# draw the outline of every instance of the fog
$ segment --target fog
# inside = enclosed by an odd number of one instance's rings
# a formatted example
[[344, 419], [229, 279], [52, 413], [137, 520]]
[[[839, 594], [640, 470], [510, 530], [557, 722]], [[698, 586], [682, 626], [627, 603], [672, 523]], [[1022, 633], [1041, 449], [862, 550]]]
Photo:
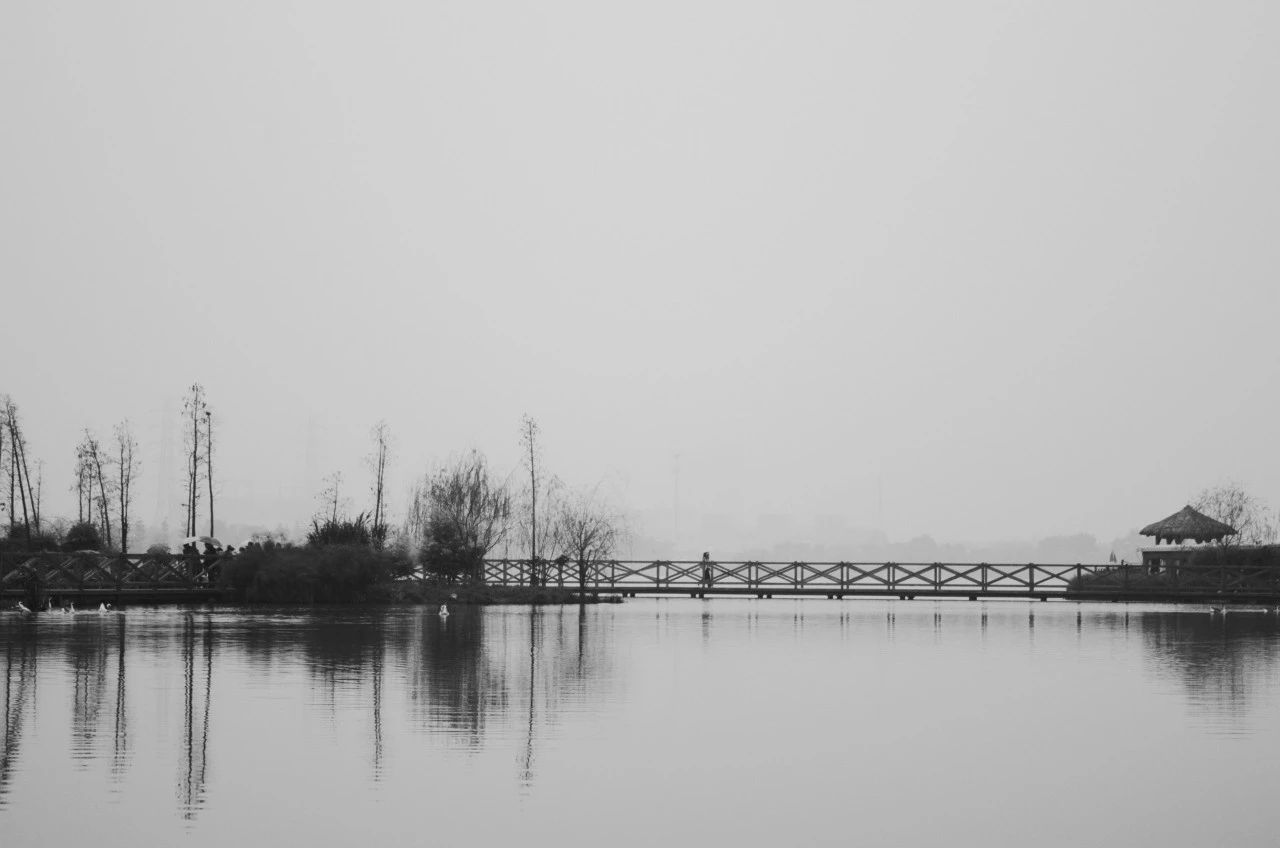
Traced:
[[74, 514], [73, 451], [85, 426], [104, 436], [125, 417], [139, 433], [144, 468], [134, 513], [151, 529], [182, 526], [179, 409], [187, 385], [203, 383], [216, 419], [218, 512], [230, 525], [296, 528], [312, 515], [323, 475], [342, 470], [354, 509], [367, 502], [369, 429], [384, 418], [397, 438], [390, 476], [393, 519], [412, 478], [454, 453], [478, 447], [502, 473], [518, 473], [520, 416], [539, 421], [545, 467], [573, 487], [598, 487], [632, 517], [632, 555], [827, 551], [850, 559], [922, 537], [970, 546], [1090, 533], [1102, 550], [1227, 479], [1279, 506], [1277, 308], [1280, 304], [1280, 113], [1280, 5], [1258, 2], [682, 3], [122, 2], [8, 3], [0, 13], [0, 389], [20, 404], [33, 456], [45, 461], [45, 514]]

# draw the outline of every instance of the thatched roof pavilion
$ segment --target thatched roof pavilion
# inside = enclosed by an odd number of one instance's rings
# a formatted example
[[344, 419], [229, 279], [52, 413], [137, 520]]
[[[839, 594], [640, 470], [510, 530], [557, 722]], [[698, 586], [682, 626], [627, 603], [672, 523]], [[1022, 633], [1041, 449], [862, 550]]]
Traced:
[[1202, 513], [1188, 505], [1167, 518], [1148, 525], [1140, 530], [1140, 536], [1155, 536], [1155, 544], [1159, 545], [1162, 539], [1171, 544], [1182, 544], [1187, 538], [1199, 543], [1218, 540], [1237, 533], [1235, 529]]

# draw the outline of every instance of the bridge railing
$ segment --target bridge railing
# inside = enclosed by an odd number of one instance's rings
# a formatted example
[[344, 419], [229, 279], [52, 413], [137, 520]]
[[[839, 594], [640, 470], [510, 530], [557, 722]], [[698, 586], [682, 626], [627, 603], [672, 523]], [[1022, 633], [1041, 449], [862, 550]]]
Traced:
[[[741, 593], [795, 592], [902, 595], [925, 594], [1025, 595], [1165, 597], [1227, 595], [1280, 599], [1280, 569], [1258, 566], [1215, 564], [1160, 566], [1133, 564], [960, 563], [756, 561], [713, 562], [708, 565], [698, 560], [609, 560], [586, 563], [584, 584], [592, 591], [699, 592], [720, 590]], [[536, 570], [528, 559], [495, 559], [485, 561], [484, 578], [490, 584], [513, 586], [546, 585], [572, 588], [580, 585], [578, 564], [568, 560], [539, 560]]]
[[220, 564], [220, 557], [193, 555], [104, 554], [89, 552], [60, 553], [56, 552], [0, 554], [0, 592], [9, 594], [36, 591], [47, 593], [91, 591], [157, 589], [188, 589], [211, 588], [217, 580]]
[[[931, 591], [995, 593], [1067, 592], [1068, 588], [1106, 571], [1110, 566], [1086, 564], [988, 563], [960, 563], [756, 561], [713, 562], [708, 565], [699, 560], [610, 560], [587, 562], [584, 584], [596, 590], [695, 591], [708, 588], [767, 592], [771, 590], [904, 593]], [[579, 566], [571, 561], [555, 560], [539, 561], [536, 570], [528, 559], [487, 559], [484, 572], [487, 583], [514, 586], [543, 585], [573, 587], [580, 584]]]

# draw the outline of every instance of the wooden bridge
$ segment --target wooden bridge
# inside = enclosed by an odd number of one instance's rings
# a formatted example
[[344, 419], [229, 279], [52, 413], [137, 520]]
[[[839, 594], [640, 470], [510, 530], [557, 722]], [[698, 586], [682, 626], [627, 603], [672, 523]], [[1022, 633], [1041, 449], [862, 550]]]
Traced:
[[[592, 594], [774, 597], [809, 596], [832, 598], [880, 597], [914, 598], [1010, 598], [1133, 601], [1280, 603], [1280, 568], [1235, 565], [1182, 565], [1157, 569], [1142, 565], [953, 563], [765, 562], [637, 561], [607, 560], [588, 563], [581, 578], [575, 562], [539, 560], [536, 572], [528, 559], [491, 559], [484, 562], [483, 579], [487, 584], [513, 587], [537, 585], [581, 588]], [[217, 585], [222, 560], [218, 556], [76, 553], [0, 554], [0, 598], [42, 604], [53, 597], [83, 600], [172, 602], [216, 600], [225, 594]]]
[[577, 588], [593, 594], [720, 596], [767, 598], [778, 596], [924, 598], [1006, 598], [1258, 603], [1280, 603], [1280, 570], [1261, 567], [1226, 565], [1182, 565], [1160, 570], [1137, 564], [942, 563], [776, 562], [629, 561], [609, 560], [587, 564], [581, 579], [576, 563], [562, 561], [539, 562], [536, 575], [528, 560], [486, 560], [484, 574], [487, 584], [510, 586], [544, 585]]
[[83, 603], [138, 601], [180, 602], [217, 599], [223, 593], [216, 586], [219, 565], [219, 557], [163, 555], [111, 555], [87, 552], [55, 553], [44, 552], [35, 554], [0, 554], [0, 597], [15, 602], [20, 599], [43, 606], [45, 601], [54, 598], [74, 599]]

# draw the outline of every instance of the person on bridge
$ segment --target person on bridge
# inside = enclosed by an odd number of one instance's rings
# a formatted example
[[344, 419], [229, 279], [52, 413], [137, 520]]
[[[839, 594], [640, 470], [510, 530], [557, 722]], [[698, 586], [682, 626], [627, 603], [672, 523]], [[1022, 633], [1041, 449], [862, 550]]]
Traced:
[[713, 582], [713, 571], [714, 565], [709, 558], [709, 552], [704, 552], [702, 556], [702, 585], [709, 588]]

